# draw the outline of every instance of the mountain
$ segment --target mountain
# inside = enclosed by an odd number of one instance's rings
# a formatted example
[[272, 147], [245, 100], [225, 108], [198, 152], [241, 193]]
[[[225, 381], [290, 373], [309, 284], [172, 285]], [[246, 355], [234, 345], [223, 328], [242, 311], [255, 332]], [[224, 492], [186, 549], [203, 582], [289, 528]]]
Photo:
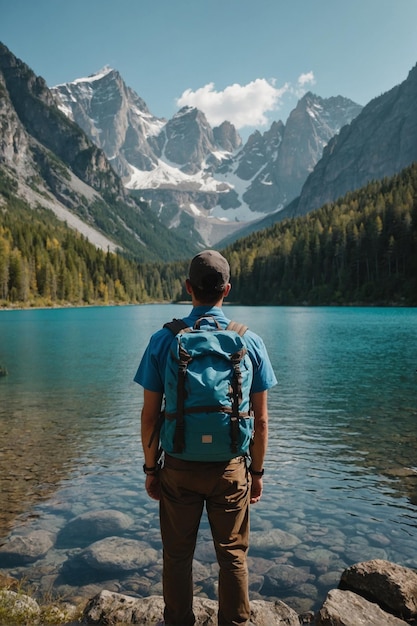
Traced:
[[188, 236], [197, 236], [206, 244], [214, 244], [228, 234], [237, 234], [245, 224], [281, 209], [300, 193], [302, 185], [320, 158], [324, 147], [333, 136], [359, 113], [362, 107], [341, 96], [323, 99], [309, 92], [301, 99], [285, 125], [281, 121], [273, 123], [270, 129], [262, 134], [258, 131], [252, 134], [244, 146], [234, 126], [226, 120], [221, 126], [211, 129], [203, 112], [186, 106], [168, 121], [152, 115], [144, 101], [126, 85], [117, 71], [107, 67], [96, 74], [51, 88], [58, 106], [71, 120], [75, 121], [106, 154], [126, 186], [135, 195], [148, 201], [160, 220], [170, 228]]
[[[118, 250], [138, 260], [157, 261], [184, 257], [184, 247], [190, 244], [169, 231], [162, 225], [146, 203], [138, 201], [127, 192], [120, 178], [110, 164], [103, 150], [95, 145], [81, 128], [65, 116], [56, 106], [54, 97], [43, 79], [35, 75], [27, 65], [15, 57], [4, 45], [0, 44], [0, 174], [13, 182], [18, 197], [24, 200], [29, 206], [50, 209], [61, 219], [84, 235], [94, 244], [104, 249]], [[3, 205], [8, 199], [0, 198]]]
[[417, 64], [410, 72], [405, 81], [368, 103], [354, 120], [343, 128], [339, 134], [333, 137], [323, 151], [323, 155], [304, 184], [299, 198], [293, 205], [282, 213], [281, 218], [302, 215], [365, 185], [372, 180], [377, 180], [394, 175], [417, 160], [417, 117], [416, 113], [417, 91]]
[[303, 183], [322, 155], [323, 149], [330, 139], [346, 124], [359, 114], [362, 107], [341, 96], [325, 99], [308, 92], [301, 99], [290, 115], [285, 126], [282, 122], [274, 122], [269, 130], [262, 135], [258, 131], [252, 135], [240, 153], [236, 156], [234, 173], [241, 179], [250, 182], [242, 197], [254, 213], [268, 214], [284, 207], [300, 193]]

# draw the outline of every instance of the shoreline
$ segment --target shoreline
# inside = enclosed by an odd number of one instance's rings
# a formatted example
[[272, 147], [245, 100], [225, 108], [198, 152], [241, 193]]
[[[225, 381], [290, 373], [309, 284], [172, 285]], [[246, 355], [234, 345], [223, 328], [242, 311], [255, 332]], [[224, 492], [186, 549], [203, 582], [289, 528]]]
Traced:
[[[38, 305], [34, 304], [5, 306], [0, 303], [0, 312], [39, 310], [74, 309], [119, 307], [155, 305], [165, 306], [168, 305], [191, 305], [191, 301], [163, 301], [131, 302], [87, 303], [83, 304], [77, 303], [56, 303], [48, 305]], [[223, 307], [234, 306], [252, 307], [291, 308], [310, 308], [314, 309], [323, 308], [402, 308], [416, 309], [417, 305], [398, 303], [348, 303], [342, 304], [338, 303], [320, 304], [299, 303], [295, 304], [245, 304], [238, 302], [224, 302]]]

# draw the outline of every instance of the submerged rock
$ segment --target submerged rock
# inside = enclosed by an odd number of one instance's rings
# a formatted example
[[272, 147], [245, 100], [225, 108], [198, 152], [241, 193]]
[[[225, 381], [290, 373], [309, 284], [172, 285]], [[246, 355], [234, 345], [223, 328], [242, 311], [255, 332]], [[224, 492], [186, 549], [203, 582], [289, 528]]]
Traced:
[[111, 509], [88, 512], [80, 515], [69, 521], [59, 534], [58, 539], [58, 545], [67, 547], [80, 546], [78, 547], [86, 546], [96, 541], [106, 537], [120, 535], [128, 529], [133, 523], [133, 519], [128, 515], [119, 511]]
[[119, 537], [110, 537], [96, 542], [84, 549], [78, 556], [83, 562], [93, 569], [114, 574], [140, 570], [157, 561], [158, 553], [155, 549], [149, 547], [147, 543], [132, 539], [126, 539]]
[[301, 543], [301, 540], [296, 536], [276, 528], [263, 531], [255, 531], [251, 533], [251, 553], [255, 552], [260, 549], [264, 555], [265, 551], [273, 550], [277, 550], [281, 551], [290, 549]]
[[0, 560], [3, 566], [15, 566], [33, 562], [44, 556], [54, 544], [55, 538], [54, 534], [44, 530], [35, 530], [26, 535], [16, 535], [11, 537], [4, 545], [0, 547]]

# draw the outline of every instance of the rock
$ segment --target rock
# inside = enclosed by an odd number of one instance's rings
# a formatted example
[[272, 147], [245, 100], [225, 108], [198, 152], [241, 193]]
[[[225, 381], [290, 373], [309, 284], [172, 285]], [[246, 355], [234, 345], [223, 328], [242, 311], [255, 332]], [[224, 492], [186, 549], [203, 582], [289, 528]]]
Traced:
[[299, 626], [300, 624], [299, 618], [297, 613], [283, 602], [282, 601], [268, 602], [260, 600], [251, 601], [251, 617], [250, 621], [257, 626]]
[[328, 549], [320, 547], [322, 548], [307, 549], [303, 551], [295, 550], [295, 554], [300, 560], [304, 561], [313, 565], [320, 570], [324, 569], [326, 571], [330, 566], [337, 558], [334, 552]]
[[0, 560], [3, 566], [15, 566], [33, 562], [44, 556], [54, 544], [55, 536], [50, 532], [42, 530], [35, 530], [26, 535], [20, 535], [12, 536], [10, 540], [0, 547]]
[[103, 590], [88, 602], [83, 614], [83, 620], [88, 624], [106, 624], [111, 625], [119, 623], [153, 625], [162, 619], [163, 615], [164, 603], [162, 597], [158, 596], [151, 596], [147, 598], [139, 599], [124, 595]]
[[308, 581], [312, 578], [310, 575], [309, 571], [304, 568], [297, 568], [290, 565], [283, 564], [274, 566], [267, 571], [264, 576], [264, 584], [260, 592], [268, 596], [282, 597], [283, 591], [295, 588]]
[[256, 551], [257, 549], [261, 549], [263, 553], [267, 550], [279, 550], [281, 551], [293, 548], [301, 542], [299, 538], [291, 534], [276, 528], [264, 531], [256, 531], [251, 533], [251, 542], [250, 547], [251, 553]]
[[345, 591], [336, 589], [329, 592], [325, 601], [316, 618], [316, 626], [406, 626], [406, 622], [384, 611], [377, 605], [350, 591]]
[[417, 571], [383, 560], [376, 559], [365, 562], [358, 563], [346, 569], [342, 574], [339, 588], [347, 589], [364, 596], [395, 614], [407, 619], [417, 617]]
[[216, 556], [213, 544], [211, 541], [201, 541], [197, 543], [195, 551], [195, 558], [203, 563], [211, 563], [216, 562]]
[[[84, 611], [83, 618], [87, 624], [106, 624], [111, 625], [119, 623], [134, 624], [140, 624], [144, 626], [154, 626], [163, 616], [164, 603], [162, 596], [154, 596], [140, 599], [104, 590], [90, 601]], [[299, 626], [298, 614], [282, 602], [267, 602], [256, 600], [251, 602], [251, 622], [257, 626]], [[204, 626], [217, 626], [217, 612], [218, 606], [216, 601], [197, 597], [194, 600], [194, 610], [196, 618], [196, 624], [204, 624]]]
[[69, 521], [59, 534], [58, 541], [60, 547], [86, 546], [105, 537], [121, 535], [126, 530], [133, 524], [133, 519], [128, 515], [116, 510], [108, 509], [88, 512], [80, 515]]
[[143, 569], [158, 560], [158, 552], [154, 549], [149, 547], [146, 542], [118, 537], [109, 537], [96, 542], [84, 549], [78, 556], [83, 562], [93, 569], [114, 574]]
[[364, 538], [360, 537], [361, 541], [356, 540], [351, 542], [346, 545], [345, 556], [349, 561], [353, 562], [366, 561], [374, 559], [385, 560], [387, 556], [387, 552], [381, 547], [370, 546], [369, 543], [364, 540]]
[[21, 593], [17, 593], [10, 590], [0, 590], [0, 615], [8, 618], [8, 623], [27, 623], [28, 620], [32, 620], [36, 621], [40, 616], [41, 610], [37, 602], [28, 596]]

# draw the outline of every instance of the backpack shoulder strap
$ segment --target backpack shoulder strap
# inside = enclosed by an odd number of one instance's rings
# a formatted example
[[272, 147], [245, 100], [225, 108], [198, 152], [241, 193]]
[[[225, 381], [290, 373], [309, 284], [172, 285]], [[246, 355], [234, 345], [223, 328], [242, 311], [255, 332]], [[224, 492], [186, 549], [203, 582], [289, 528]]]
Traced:
[[245, 325], [231, 320], [226, 329], [227, 330], [231, 330], [236, 332], [242, 337], [248, 329], [248, 326]]
[[[233, 367], [233, 377], [231, 382], [232, 392], [232, 413], [230, 418], [231, 430], [231, 447], [233, 453], [237, 451], [239, 432], [239, 407], [242, 400], [242, 375], [240, 367], [241, 360], [246, 353], [246, 349], [237, 352], [231, 356]], [[241, 338], [248, 329], [248, 326], [231, 320], [226, 329], [236, 332]]]
[[190, 327], [183, 321], [185, 320], [174, 318], [173, 320], [164, 324], [163, 327], [168, 329], [174, 334], [172, 335], [176, 335], [182, 330], [184, 330]]

